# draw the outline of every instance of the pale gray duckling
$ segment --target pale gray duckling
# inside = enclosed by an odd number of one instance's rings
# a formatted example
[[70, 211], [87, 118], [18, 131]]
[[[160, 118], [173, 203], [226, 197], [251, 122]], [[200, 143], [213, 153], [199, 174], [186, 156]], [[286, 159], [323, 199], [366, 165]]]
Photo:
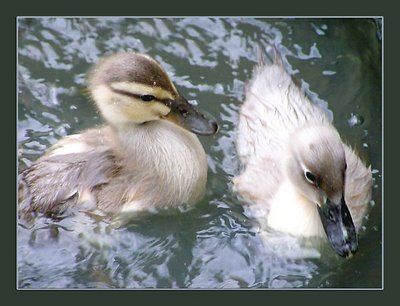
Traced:
[[351, 256], [358, 247], [357, 231], [361, 226], [371, 197], [372, 181], [371, 167], [367, 168], [351, 148], [344, 143], [325, 111], [309, 100], [288, 74], [283, 65], [281, 56], [275, 47], [268, 58], [261, 56], [260, 61], [254, 69], [252, 78], [246, 89], [246, 99], [241, 107], [236, 142], [237, 152], [244, 170], [233, 181], [233, 189], [245, 202], [249, 203], [248, 209], [254, 212], [262, 225], [277, 231], [305, 237], [317, 236], [326, 237], [336, 252], [343, 257]]
[[190, 104], [181, 96], [163, 68], [153, 59], [146, 55], [126, 52], [114, 54], [103, 59], [90, 71], [88, 79], [88, 88], [95, 103], [106, 122], [104, 127], [88, 130], [80, 134], [65, 137], [53, 146], [31, 166], [20, 174], [19, 181], [20, 212], [24, 213], [39, 212], [52, 214], [63, 212], [69, 208], [88, 210], [96, 208], [108, 213], [115, 213], [174, 207], [184, 203], [191, 204], [196, 203], [204, 193], [207, 177], [207, 163], [205, 151], [196, 135], [211, 135], [217, 132], [218, 126], [215, 120], [207, 117]]

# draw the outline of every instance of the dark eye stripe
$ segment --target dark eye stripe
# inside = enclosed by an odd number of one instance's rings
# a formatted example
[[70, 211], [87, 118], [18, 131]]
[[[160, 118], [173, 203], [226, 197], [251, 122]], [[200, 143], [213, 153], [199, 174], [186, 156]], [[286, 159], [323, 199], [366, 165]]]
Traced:
[[149, 102], [155, 100], [157, 99], [153, 96], [151, 95], [141, 95], [140, 97], [142, 101], [147, 102]]
[[169, 99], [159, 99], [152, 95], [150, 95], [144, 94], [146, 95], [137, 94], [127, 91], [124, 90], [111, 88], [112, 91], [118, 94], [119, 94], [131, 97], [142, 100], [144, 102], [151, 102], [156, 101], [164, 104], [170, 107], [171, 103], [171, 100]]
[[123, 90], [111, 88], [112, 91], [118, 94], [124, 95], [126, 96], [133, 97], [139, 99], [141, 99], [141, 95], [133, 93]]

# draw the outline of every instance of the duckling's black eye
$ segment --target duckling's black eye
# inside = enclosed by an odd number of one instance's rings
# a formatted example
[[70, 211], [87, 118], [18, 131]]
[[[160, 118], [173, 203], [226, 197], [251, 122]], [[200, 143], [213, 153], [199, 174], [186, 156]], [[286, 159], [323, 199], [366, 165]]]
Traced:
[[306, 179], [311, 183], [314, 184], [316, 183], [316, 176], [310, 172], [308, 171], [306, 171], [305, 174]]
[[147, 102], [149, 102], [155, 99], [156, 98], [152, 95], [141, 95], [140, 97], [142, 101]]

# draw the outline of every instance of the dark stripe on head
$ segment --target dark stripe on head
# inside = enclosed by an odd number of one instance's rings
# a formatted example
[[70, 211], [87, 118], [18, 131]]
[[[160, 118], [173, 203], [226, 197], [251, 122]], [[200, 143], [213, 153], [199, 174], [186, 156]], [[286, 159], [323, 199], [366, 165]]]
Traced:
[[[110, 88], [113, 92], [119, 94], [135, 98], [145, 103], [148, 102], [159, 102], [169, 107], [171, 107], [172, 103], [172, 100], [170, 99], [158, 99], [157, 97], [150, 95], [146, 94], [142, 95], [130, 92], [125, 90]], [[148, 98], [151, 97], [152, 97], [152, 99]]]
[[101, 60], [90, 73], [89, 78], [90, 86], [97, 86], [103, 84], [109, 84], [117, 82], [124, 82], [137, 83], [153, 87], [159, 87], [171, 93], [174, 98], [179, 97], [167, 74], [163, 68], [155, 61], [149, 57], [141, 54], [131, 53], [119, 53]]

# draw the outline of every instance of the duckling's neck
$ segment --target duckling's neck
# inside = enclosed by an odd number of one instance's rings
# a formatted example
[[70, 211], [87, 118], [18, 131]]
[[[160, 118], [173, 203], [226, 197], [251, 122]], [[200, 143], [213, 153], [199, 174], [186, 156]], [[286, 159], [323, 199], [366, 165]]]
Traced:
[[294, 235], [307, 237], [312, 236], [325, 236], [324, 232], [317, 209], [316, 204], [313, 203], [297, 190], [297, 189], [289, 180], [285, 180], [280, 186], [277, 192], [274, 196], [271, 202], [270, 211], [268, 215], [268, 225], [272, 228], [279, 231], [289, 233]]
[[[127, 171], [143, 173], [151, 177], [151, 185], [156, 187], [159, 192], [160, 204], [155, 206], [172, 206], [184, 203], [194, 203], [199, 199], [205, 188], [207, 173], [207, 165], [206, 156], [203, 148], [197, 137], [193, 134], [167, 121], [159, 120], [157, 121], [152, 121], [141, 124], [127, 124], [114, 127], [113, 131], [116, 135], [115, 139], [116, 143], [115, 146], [123, 167]], [[129, 203], [124, 209], [130, 210]], [[154, 189], [147, 192], [154, 194]], [[156, 202], [153, 198], [151, 201]]]
[[162, 161], [168, 164], [173, 160], [182, 157], [174, 155], [180, 150], [186, 149], [193, 153], [198, 152], [205, 153], [197, 137], [193, 134], [173, 124], [163, 120], [148, 121], [150, 122], [125, 124], [112, 127], [117, 141], [116, 146], [122, 157], [125, 157], [130, 160], [134, 157], [136, 160], [141, 159], [149, 166], [153, 165], [158, 166]]

